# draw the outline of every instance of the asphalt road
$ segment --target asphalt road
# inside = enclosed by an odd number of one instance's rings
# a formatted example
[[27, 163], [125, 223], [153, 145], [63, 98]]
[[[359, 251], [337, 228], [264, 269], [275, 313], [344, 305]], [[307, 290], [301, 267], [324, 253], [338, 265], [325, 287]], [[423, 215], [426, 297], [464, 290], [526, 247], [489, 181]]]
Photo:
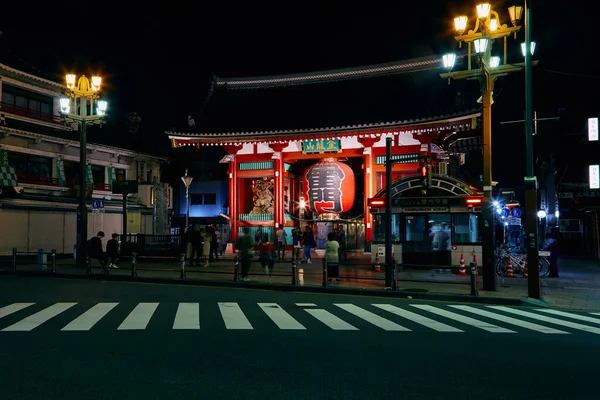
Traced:
[[5, 277], [0, 277], [0, 399], [259, 399], [544, 399], [597, 399], [598, 361], [600, 357], [600, 315], [580, 313], [559, 314], [534, 308], [505, 307], [497, 308], [481, 305], [353, 296], [132, 283]]

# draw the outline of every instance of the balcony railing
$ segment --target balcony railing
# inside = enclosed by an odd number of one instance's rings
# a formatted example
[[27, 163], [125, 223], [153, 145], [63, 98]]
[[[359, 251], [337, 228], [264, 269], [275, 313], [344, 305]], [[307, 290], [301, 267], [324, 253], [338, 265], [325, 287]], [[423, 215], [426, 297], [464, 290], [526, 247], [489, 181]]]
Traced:
[[[34, 175], [22, 174], [17, 174], [18, 182], [21, 183], [60, 187], [59, 180], [56, 178], [46, 177]], [[100, 191], [104, 191], [111, 192], [111, 185], [103, 183], [93, 183], [94, 190]], [[79, 184], [79, 180], [74, 180], [70, 181], [67, 181], [64, 187], [72, 188]]]
[[17, 115], [30, 118], [35, 119], [46, 122], [58, 124], [63, 124], [63, 120], [59, 116], [34, 110], [24, 107], [5, 102], [0, 102], [0, 110]]
[[94, 190], [103, 191], [112, 191], [111, 186], [110, 184], [98, 183], [94, 183]]

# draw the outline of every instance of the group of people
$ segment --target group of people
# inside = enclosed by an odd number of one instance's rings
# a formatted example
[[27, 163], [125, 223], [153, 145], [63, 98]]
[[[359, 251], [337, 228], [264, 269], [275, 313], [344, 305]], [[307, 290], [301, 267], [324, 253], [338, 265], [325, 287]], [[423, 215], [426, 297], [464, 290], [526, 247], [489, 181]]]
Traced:
[[209, 263], [218, 260], [218, 243], [217, 230], [214, 225], [208, 225], [207, 227], [203, 228], [195, 224], [192, 230], [188, 229], [186, 232], [184, 237], [185, 247], [189, 254], [188, 260], [190, 261], [190, 265], [193, 266], [195, 261], [196, 266], [208, 267]]
[[102, 241], [106, 234], [102, 231], [99, 231], [96, 236], [95, 236], [88, 241], [88, 247], [87, 252], [90, 259], [95, 259], [99, 261], [104, 271], [108, 269], [106, 268], [118, 269], [120, 246], [120, 242], [118, 239], [119, 236], [116, 232], [111, 235], [112, 238], [107, 242], [105, 253], [103, 249]]

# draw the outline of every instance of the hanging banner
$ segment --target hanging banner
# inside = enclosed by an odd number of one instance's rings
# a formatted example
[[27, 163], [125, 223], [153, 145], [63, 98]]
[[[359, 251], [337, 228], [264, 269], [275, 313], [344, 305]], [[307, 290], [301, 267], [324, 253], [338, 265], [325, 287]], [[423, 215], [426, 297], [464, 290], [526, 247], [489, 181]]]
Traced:
[[109, 166], [108, 169], [108, 177], [109, 183], [108, 181], [112, 191], [113, 185], [113, 183], [117, 180], [116, 177], [116, 171], [114, 167]]
[[91, 164], [87, 164], [86, 183], [88, 185], [92, 187], [93, 187], [94, 183], [92, 168]]
[[0, 166], [8, 167], [8, 152], [5, 150], [0, 149]]
[[56, 170], [58, 182], [58, 185], [62, 187], [66, 186], [66, 179], [64, 167], [64, 160], [62, 159], [56, 159]]
[[0, 187], [4, 186], [7, 187], [14, 187], [18, 186], [17, 176], [13, 167], [8, 165], [8, 152], [4, 150], [0, 150]]

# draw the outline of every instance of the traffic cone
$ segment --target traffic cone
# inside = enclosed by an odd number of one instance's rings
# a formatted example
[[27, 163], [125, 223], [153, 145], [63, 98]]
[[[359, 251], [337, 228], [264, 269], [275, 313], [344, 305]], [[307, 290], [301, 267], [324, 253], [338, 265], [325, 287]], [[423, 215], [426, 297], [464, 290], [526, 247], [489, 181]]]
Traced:
[[524, 268], [523, 276], [521, 277], [525, 278], [528, 278], [528, 268], [527, 259], [525, 259]]
[[462, 252], [461, 254], [460, 261], [460, 265], [458, 275], [462, 276], [466, 276], [467, 274], [467, 272], [465, 266], [464, 254]]
[[505, 278], [506, 277], [515, 277], [511, 259], [511, 257], [508, 257], [506, 268]]
[[376, 272], [381, 272], [381, 270], [379, 256], [378, 251], [376, 254], [374, 270]]

